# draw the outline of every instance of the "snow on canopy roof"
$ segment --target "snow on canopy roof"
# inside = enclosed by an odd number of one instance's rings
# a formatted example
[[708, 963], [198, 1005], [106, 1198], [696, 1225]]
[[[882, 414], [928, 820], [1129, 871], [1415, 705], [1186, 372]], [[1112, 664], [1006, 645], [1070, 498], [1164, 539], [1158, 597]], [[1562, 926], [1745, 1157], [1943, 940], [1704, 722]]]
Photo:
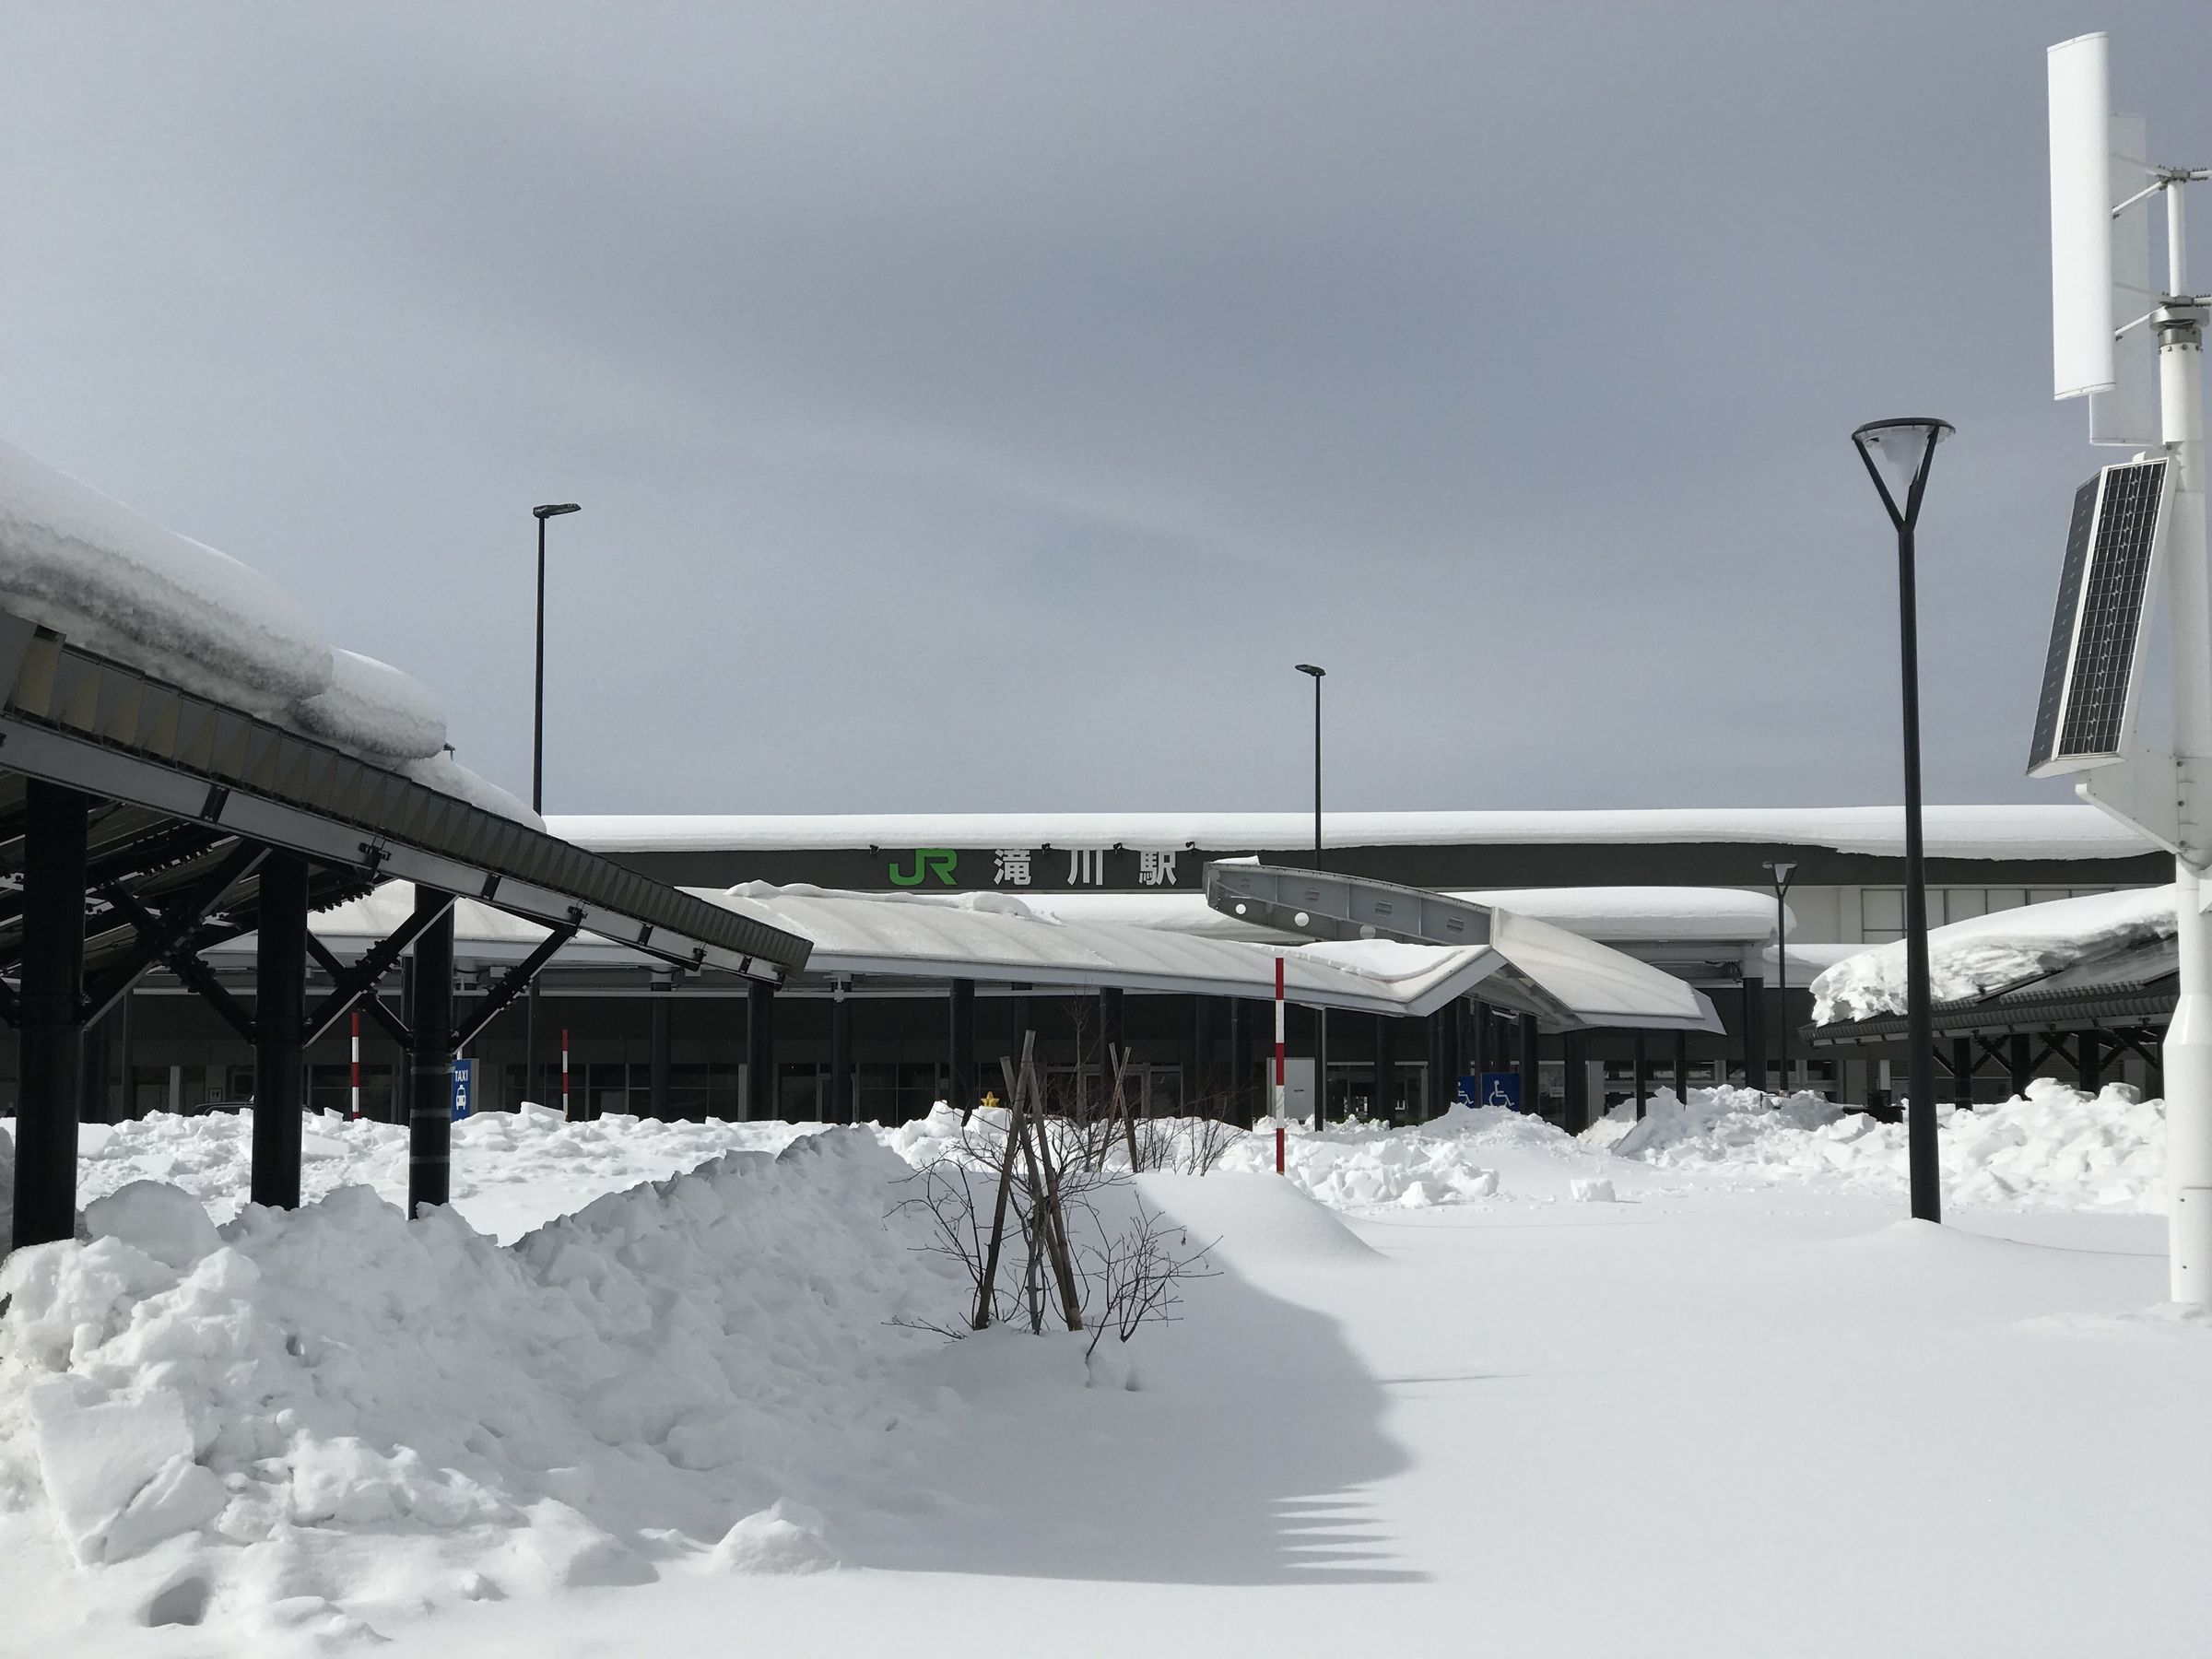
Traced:
[[[599, 853], [860, 849], [878, 847], [1089, 847], [1292, 850], [1312, 847], [1312, 814], [1193, 812], [829, 815], [573, 815], [552, 819], [553, 832]], [[1324, 818], [1324, 845], [1340, 847], [1388, 845], [1740, 843], [1822, 847], [1843, 853], [1902, 856], [1902, 810], [1895, 806], [1812, 808], [1713, 808], [1522, 811], [1336, 812]], [[1925, 848], [1932, 857], [1983, 859], [2126, 858], [2143, 853], [2142, 841], [2095, 809], [2077, 803], [2007, 806], [1936, 806], [1924, 808]]]
[[[2175, 888], [2168, 886], [2084, 896], [2006, 910], [1929, 930], [1931, 999], [1939, 1004], [1976, 998], [2175, 933]], [[1903, 939], [1855, 953], [1829, 968], [1813, 982], [1815, 1024], [1823, 1024], [1904, 1012], [1908, 975]]]
[[427, 690], [396, 667], [328, 645], [303, 608], [268, 579], [230, 556], [182, 535], [21, 451], [0, 442], [0, 607], [54, 631], [77, 649], [114, 661], [229, 708], [266, 719], [487, 810], [536, 826], [541, 822], [522, 802], [450, 759], [443, 714]]
[[[1598, 887], [1450, 892], [1451, 897], [1550, 923], [1587, 938], [1619, 942], [1755, 943], [1773, 936], [1775, 906], [1771, 896], [1743, 889], [1683, 887]], [[1113, 922], [1217, 937], [1276, 943], [1296, 937], [1212, 909], [1197, 892], [1026, 891], [1020, 900], [1035, 913], [1067, 922]]]
[[1446, 947], [1370, 941], [1285, 947], [1118, 923], [1058, 921], [1035, 913], [1023, 900], [994, 893], [938, 896], [841, 892], [809, 887], [749, 883], [709, 897], [810, 939], [809, 974], [861, 973], [991, 980], [1272, 998], [1275, 957], [1284, 958], [1288, 996], [1304, 1005], [1406, 1015], [1427, 1015], [1474, 990], [1502, 965], [1517, 971], [1588, 1024], [1662, 1023], [1716, 1030], [1711, 1006], [1692, 987], [1618, 951], [1531, 919], [1497, 912], [1489, 946]]

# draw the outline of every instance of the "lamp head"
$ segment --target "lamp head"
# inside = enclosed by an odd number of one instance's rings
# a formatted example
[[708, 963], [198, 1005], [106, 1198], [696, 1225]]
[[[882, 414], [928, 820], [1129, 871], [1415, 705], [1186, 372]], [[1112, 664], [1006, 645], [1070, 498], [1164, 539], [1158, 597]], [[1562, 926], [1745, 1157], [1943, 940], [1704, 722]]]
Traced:
[[533, 515], [541, 522], [551, 517], [572, 513], [580, 511], [580, 505], [575, 503], [540, 505], [533, 508]]
[[1319, 666], [1308, 664], [1300, 664], [1294, 665], [1297, 671], [1309, 676], [1318, 680], [1325, 676], [1325, 670]]
[[1791, 881], [1793, 872], [1796, 866], [1794, 862], [1768, 861], [1761, 866], [1771, 873], [1773, 884], [1778, 888], [1786, 890]]
[[1902, 529], [1916, 522], [1935, 446], [1955, 430], [1948, 423], [1930, 418], [1895, 418], [1867, 423], [1853, 431], [1853, 440], [1894, 523]]

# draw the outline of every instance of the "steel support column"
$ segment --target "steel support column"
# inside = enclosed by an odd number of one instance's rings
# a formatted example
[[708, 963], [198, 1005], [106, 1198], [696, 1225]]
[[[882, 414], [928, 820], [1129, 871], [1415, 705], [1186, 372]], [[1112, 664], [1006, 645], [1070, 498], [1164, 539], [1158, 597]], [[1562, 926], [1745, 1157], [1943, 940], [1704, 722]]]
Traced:
[[1634, 1102], [1634, 1115], [1641, 1122], [1646, 1115], [1646, 1098], [1649, 1088], [1649, 1074], [1646, 1036], [1640, 1028], [1632, 1035], [1632, 1088]]
[[1954, 1105], [1971, 1108], [1973, 1098], [1973, 1077], [1976, 1066], [1972, 1040], [1967, 1037], [1956, 1037], [1952, 1040], [1949, 1069], [1952, 1074]]
[[1765, 984], [1762, 977], [1746, 974], [1742, 982], [1744, 1028], [1745, 1087], [1764, 1090], [1770, 1085], [1765, 1012]]
[[976, 984], [973, 980], [955, 979], [948, 983], [948, 1057], [949, 1061], [948, 1104], [964, 1116], [977, 1105], [976, 1067]]
[[418, 885], [414, 901], [418, 910], [441, 906], [444, 912], [424, 928], [415, 942], [406, 985], [406, 1026], [411, 1037], [407, 1060], [409, 1146], [408, 1217], [450, 1202], [453, 929], [449, 896]]
[[823, 1112], [823, 1121], [834, 1124], [849, 1124], [856, 1121], [852, 1046], [850, 981], [841, 978], [832, 982], [830, 1097]]
[[310, 871], [307, 860], [296, 853], [274, 851], [260, 865], [256, 925], [254, 1022], [255, 1041], [255, 1090], [250, 1187], [253, 1203], [277, 1208], [296, 1208], [300, 1202], [307, 951]]
[[2084, 1093], [2095, 1094], [2101, 1089], [2103, 1067], [2102, 1041], [2100, 1033], [2094, 1030], [2085, 1029], [2077, 1033], [2078, 1075], [2080, 1088]]
[[1230, 1122], [1250, 1129], [1254, 1120], [1252, 1086], [1247, 1065], [1249, 1051], [1248, 1021], [1244, 998], [1227, 998], [1227, 1040], [1228, 1115]]
[[1428, 1117], [1440, 1116], [1452, 1103], [1455, 1096], [1458, 1068], [1457, 1051], [1457, 1005], [1449, 1005], [1430, 1015], [1427, 1020]]
[[2033, 1074], [2030, 1038], [2022, 1032], [2010, 1037], [2007, 1047], [2010, 1092], [2016, 1097], [2024, 1097]]
[[1519, 1069], [1522, 1091], [1522, 1111], [1531, 1114], [1541, 1114], [1539, 1031], [1537, 1018], [1534, 1014], [1522, 1013], [1519, 1022]]
[[649, 1041], [649, 1114], [656, 1121], [670, 1122], [674, 1116], [672, 1099], [672, 1031], [673, 987], [655, 985], [649, 994], [650, 1021]]
[[1578, 1135], [1590, 1126], [1591, 1120], [1586, 1048], [1587, 1041], [1582, 1032], [1569, 1031], [1563, 1039], [1564, 1096], [1561, 1127], [1570, 1135]]
[[1374, 1030], [1371, 1076], [1371, 1116], [1384, 1124], [1393, 1119], [1394, 1071], [1394, 1017], [1382, 1014], [1373, 1016]]
[[83, 1037], [82, 997], [88, 796], [56, 785], [29, 779], [25, 786], [22, 908], [24, 933], [18, 1014], [19, 1092], [15, 1147], [12, 1241], [16, 1248], [72, 1238], [75, 1231], [77, 1122]]
[[751, 981], [747, 988], [746, 1094], [741, 1117], [750, 1122], [773, 1119], [778, 1112], [774, 1031], [775, 1018], [775, 986], [764, 981]]
[[1675, 1091], [1678, 1104], [1687, 1104], [1688, 1086], [1688, 1037], [1687, 1032], [1678, 1030], [1674, 1035], [1673, 1064]]

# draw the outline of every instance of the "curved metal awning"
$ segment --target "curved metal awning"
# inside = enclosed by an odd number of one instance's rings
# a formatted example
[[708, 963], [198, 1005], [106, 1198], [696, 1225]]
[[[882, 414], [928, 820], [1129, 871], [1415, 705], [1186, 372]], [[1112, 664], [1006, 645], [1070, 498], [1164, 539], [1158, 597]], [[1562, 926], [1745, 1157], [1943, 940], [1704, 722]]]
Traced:
[[1206, 896], [1212, 909], [1273, 928], [1357, 950], [1372, 942], [1450, 947], [1475, 952], [1474, 972], [1464, 989], [1488, 1002], [1531, 1014], [1554, 1030], [1613, 1027], [1720, 1032], [1724, 1028], [1710, 1000], [1693, 987], [1636, 958], [1545, 923], [1473, 900], [1356, 877], [1252, 864], [1216, 863], [1206, 866]]

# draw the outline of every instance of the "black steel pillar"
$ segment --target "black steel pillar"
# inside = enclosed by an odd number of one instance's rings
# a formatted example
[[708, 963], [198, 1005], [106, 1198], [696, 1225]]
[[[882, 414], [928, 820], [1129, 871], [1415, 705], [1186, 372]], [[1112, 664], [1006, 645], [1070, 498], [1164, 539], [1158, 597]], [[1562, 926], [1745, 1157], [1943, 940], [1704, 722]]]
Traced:
[[408, 1059], [408, 1114], [410, 1143], [407, 1213], [411, 1218], [426, 1208], [449, 1203], [452, 1115], [453, 992], [453, 924], [450, 901], [444, 894], [418, 886], [416, 890], [417, 913], [443, 906], [443, 913], [421, 932], [413, 947], [412, 971], [407, 977], [406, 1025], [412, 1041]]
[[1688, 1060], [1688, 1035], [1686, 1030], [1675, 1033], [1673, 1062], [1675, 1091], [1678, 1103], [1687, 1104]]
[[304, 1037], [310, 872], [307, 861], [294, 853], [272, 852], [259, 866], [254, 996], [255, 1088], [250, 1189], [253, 1203], [276, 1208], [294, 1208], [300, 1203], [302, 1114], [304, 1108]]
[[1746, 974], [1742, 982], [1744, 1027], [1745, 1087], [1764, 1090], [1769, 1087], [1768, 1053], [1766, 1033], [1764, 977]]
[[777, 1113], [774, 1035], [775, 987], [771, 982], [755, 980], [747, 984], [747, 1012], [746, 1095], [742, 1116], [750, 1122], [772, 1119]]
[[822, 1114], [823, 1121], [837, 1124], [855, 1122], [853, 1079], [851, 1009], [848, 981], [841, 979], [832, 982], [830, 1097]]
[[1949, 1068], [1952, 1074], [1954, 1105], [1971, 1108], [1973, 1099], [1973, 1078], [1975, 1061], [1972, 1039], [1959, 1035], [1952, 1040]]
[[1314, 1009], [1314, 1084], [1313, 1122], [1316, 1128], [1324, 1127], [1327, 1123], [1328, 1010], [1325, 1006], [1316, 1004]]
[[1478, 1087], [1481, 1076], [1494, 1069], [1492, 1060], [1493, 1042], [1492, 1018], [1488, 1006], [1477, 1000], [1466, 999], [1465, 1006], [1468, 1011], [1467, 1038], [1467, 1070], [1477, 1077]]
[[1524, 1012], [1520, 1016], [1518, 1067], [1520, 1075], [1523, 1112], [1532, 1114], [1541, 1113], [1539, 1030], [1536, 1016]]
[[1452, 1103], [1455, 1096], [1458, 1069], [1456, 1005], [1450, 1005], [1428, 1017], [1427, 1022], [1428, 1117], [1440, 1116]]
[[655, 1121], [667, 1122], [674, 1118], [672, 1096], [672, 1030], [673, 989], [655, 986], [649, 995], [650, 1017], [648, 1070], [649, 1092], [648, 1112]]
[[76, 1135], [82, 1052], [82, 984], [88, 796], [33, 779], [26, 782], [22, 889], [23, 954], [19, 1000], [19, 1093], [16, 1136], [12, 1243], [17, 1248], [72, 1238], [76, 1223]]
[[1244, 998], [1231, 997], [1227, 1000], [1227, 1053], [1225, 1065], [1228, 1082], [1229, 1121], [1249, 1129], [1254, 1121], [1252, 1080], [1247, 1064], [1250, 1053], [1249, 1023]]
[[1392, 1016], [1378, 1014], [1374, 1017], [1374, 1033], [1371, 1079], [1371, 1116], [1386, 1123], [1392, 1120], [1394, 1105], [1394, 1029]]
[[2008, 1041], [2007, 1051], [2010, 1093], [2015, 1097], [2024, 1097], [2032, 1076], [2030, 1057], [2030, 1040], [2027, 1034], [2014, 1034]]
[[965, 1115], [977, 1105], [976, 1068], [975, 981], [956, 979], [948, 983], [948, 1074], [947, 1104]]
[[2084, 1093], [2098, 1093], [2102, 1086], [2103, 1057], [2100, 1035], [2097, 1030], [2086, 1029], [2077, 1033], [2077, 1045], [2079, 1087]]
[[1569, 1135], [1578, 1135], [1590, 1126], [1591, 1115], [1588, 1084], [1587, 1039], [1581, 1031], [1569, 1031], [1563, 1039], [1564, 1096], [1561, 1125]]
[[1649, 1075], [1646, 1037], [1642, 1030], [1636, 1030], [1632, 1039], [1632, 1088], [1634, 1102], [1634, 1116], [1641, 1121], [1646, 1114], [1646, 1099], [1649, 1088]]

